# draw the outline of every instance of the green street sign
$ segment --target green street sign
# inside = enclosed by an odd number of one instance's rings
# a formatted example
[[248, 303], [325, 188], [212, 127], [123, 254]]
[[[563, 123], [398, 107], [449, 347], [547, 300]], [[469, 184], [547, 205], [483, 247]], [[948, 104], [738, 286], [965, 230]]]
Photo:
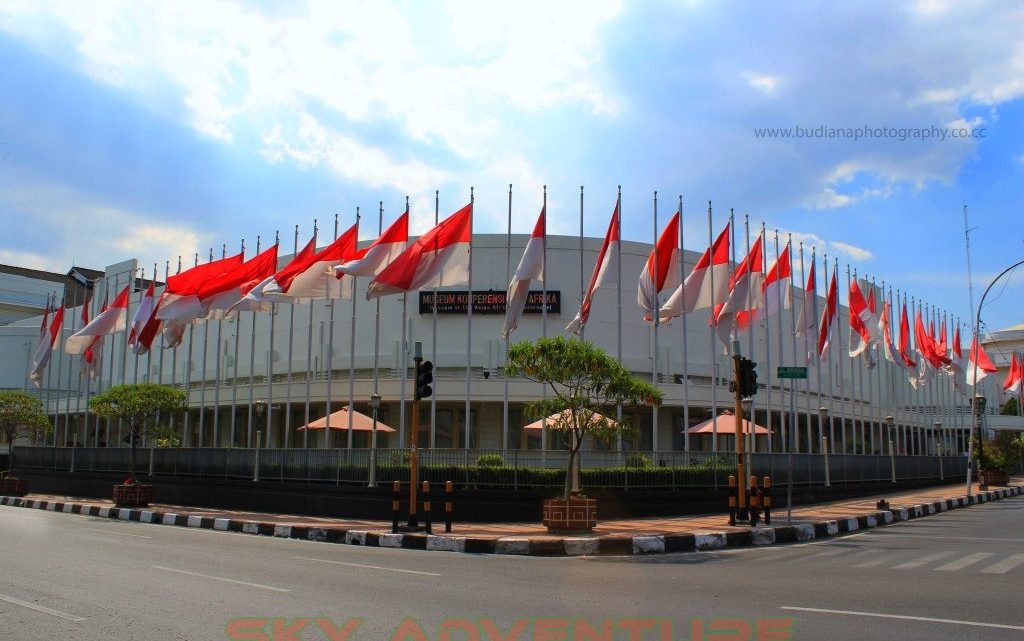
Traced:
[[783, 367], [781, 366], [777, 368], [777, 376], [781, 379], [807, 379], [807, 367]]

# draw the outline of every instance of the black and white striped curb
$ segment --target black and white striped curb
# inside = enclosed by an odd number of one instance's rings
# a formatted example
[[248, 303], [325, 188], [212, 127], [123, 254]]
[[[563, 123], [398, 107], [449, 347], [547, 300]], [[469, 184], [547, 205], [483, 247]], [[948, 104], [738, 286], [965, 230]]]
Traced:
[[158, 511], [96, 506], [69, 502], [44, 501], [0, 496], [0, 505], [29, 508], [154, 524], [170, 525], [331, 543], [379, 547], [489, 554], [548, 556], [621, 555], [703, 551], [802, 542], [832, 537], [1022, 494], [1024, 487], [1016, 486], [1007, 488], [838, 519], [788, 526], [772, 526], [724, 532], [670, 533], [651, 535], [608, 535], [593, 537], [553, 536], [529, 537], [483, 537], [380, 532], [329, 527], [314, 527], [210, 517]]

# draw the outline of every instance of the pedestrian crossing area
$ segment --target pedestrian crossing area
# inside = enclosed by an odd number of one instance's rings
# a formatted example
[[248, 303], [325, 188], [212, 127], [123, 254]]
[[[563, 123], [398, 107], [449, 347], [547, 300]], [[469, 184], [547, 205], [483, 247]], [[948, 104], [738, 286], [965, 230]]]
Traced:
[[[775, 563], [791, 565], [820, 563], [834, 566], [838, 565], [860, 570], [930, 571], [945, 573], [972, 572], [989, 575], [1003, 575], [1011, 573], [1024, 573], [1024, 553], [1011, 553], [1004, 551], [990, 551], [968, 552], [961, 550], [904, 550], [830, 546], [802, 546], [795, 548], [772, 550], [762, 550], [752, 557], [747, 556], [745, 561], [763, 564]], [[813, 548], [828, 548], [818, 551]]]

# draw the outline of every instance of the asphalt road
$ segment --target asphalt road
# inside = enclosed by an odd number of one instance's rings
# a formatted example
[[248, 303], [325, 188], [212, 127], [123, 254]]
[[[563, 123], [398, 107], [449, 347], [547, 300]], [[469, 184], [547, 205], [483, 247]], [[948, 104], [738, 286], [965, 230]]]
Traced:
[[759, 639], [745, 629], [763, 625], [762, 639], [831, 639], [1024, 640], [1024, 613], [1019, 604], [1024, 578], [1024, 498], [1016, 497], [827, 541], [772, 548], [641, 557], [550, 558], [490, 556], [346, 546], [118, 521], [0, 506], [0, 638], [13, 640], [316, 639], [345, 638], [347, 622], [350, 641], [399, 639], [467, 641], [588, 639], [587, 626], [600, 634], [609, 625], [610, 639], [668, 641]]

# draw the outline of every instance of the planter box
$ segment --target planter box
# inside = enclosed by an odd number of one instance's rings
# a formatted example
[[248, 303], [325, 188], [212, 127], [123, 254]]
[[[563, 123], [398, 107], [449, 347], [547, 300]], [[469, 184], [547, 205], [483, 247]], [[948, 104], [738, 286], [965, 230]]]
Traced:
[[147, 507], [152, 499], [153, 489], [152, 485], [139, 484], [127, 485], [122, 484], [113, 486], [113, 501], [117, 507]]
[[544, 499], [543, 504], [543, 524], [549, 531], [562, 533], [579, 532], [590, 532], [597, 524], [597, 499], [572, 497], [568, 500], [556, 499]]
[[21, 497], [25, 496], [28, 492], [26, 480], [14, 478], [6, 478], [0, 481], [0, 495], [6, 496]]
[[1004, 486], [1009, 485], [1009, 473], [1001, 470], [985, 469], [981, 473], [985, 480], [986, 484], [991, 485], [997, 485]]

